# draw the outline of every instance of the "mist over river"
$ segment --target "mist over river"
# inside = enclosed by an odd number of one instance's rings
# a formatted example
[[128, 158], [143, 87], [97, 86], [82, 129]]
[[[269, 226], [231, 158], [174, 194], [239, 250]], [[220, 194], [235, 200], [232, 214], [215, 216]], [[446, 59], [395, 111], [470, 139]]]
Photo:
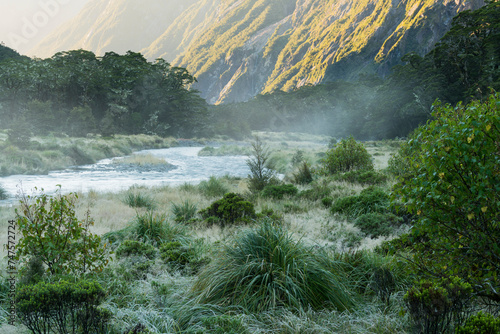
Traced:
[[165, 160], [173, 166], [168, 167], [164, 165], [156, 166], [143, 166], [124, 164], [114, 164], [111, 159], [104, 159], [95, 164], [72, 167], [64, 170], [51, 172], [47, 175], [14, 175], [0, 178], [0, 183], [10, 196], [8, 200], [0, 202], [8, 203], [13, 201], [21, 186], [25, 193], [31, 194], [33, 188], [43, 189], [48, 194], [54, 193], [59, 183], [62, 187], [62, 193], [75, 192], [85, 193], [91, 190], [102, 192], [117, 192], [125, 190], [134, 185], [154, 186], [177, 185], [185, 183], [198, 183], [212, 176], [223, 176], [227, 174], [231, 176], [246, 177], [250, 171], [246, 164], [247, 156], [197, 156], [202, 147], [173, 147], [175, 148], [146, 150], [138, 151], [133, 154], [149, 154]]

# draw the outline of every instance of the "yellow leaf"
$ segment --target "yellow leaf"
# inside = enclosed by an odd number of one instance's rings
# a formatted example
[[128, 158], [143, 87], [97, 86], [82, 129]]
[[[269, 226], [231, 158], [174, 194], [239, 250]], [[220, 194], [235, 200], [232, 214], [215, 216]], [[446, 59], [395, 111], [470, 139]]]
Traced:
[[450, 199], [452, 204], [453, 202], [454, 204], [455, 199], [454, 195], [453, 197], [452, 195]]
[[467, 217], [470, 221], [471, 220], [474, 218], [474, 213], [471, 213], [467, 215]]
[[467, 139], [468, 143], [471, 143], [472, 139], [473, 138], [469, 137]]
[[484, 214], [487, 210], [487, 207], [485, 206], [486, 207], [482, 207], [481, 210]]
[[449, 152], [451, 148], [448, 146], [446, 148], [445, 146], [445, 151], [448, 152]]
[[421, 210], [418, 210], [417, 213], [417, 215], [421, 215]]
[[491, 128], [491, 124], [488, 124], [486, 127], [486, 132], [490, 131]]
[[439, 176], [442, 180], [444, 178], [445, 174], [443, 173], [439, 173]]

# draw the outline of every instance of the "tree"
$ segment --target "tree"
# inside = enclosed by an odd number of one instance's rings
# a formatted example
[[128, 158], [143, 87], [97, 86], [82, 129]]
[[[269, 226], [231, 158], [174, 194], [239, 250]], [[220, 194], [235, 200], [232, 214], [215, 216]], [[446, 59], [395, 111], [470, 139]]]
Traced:
[[88, 212], [85, 220], [81, 221], [76, 218], [74, 208], [77, 198], [76, 194], [61, 195], [59, 187], [56, 196], [52, 197], [43, 193], [33, 196], [22, 194], [20, 200], [20, 208], [16, 210], [17, 225], [22, 236], [16, 248], [16, 258], [24, 263], [28, 261], [33, 255], [39, 257], [51, 274], [62, 274], [67, 273], [82, 274], [88, 271], [99, 271], [108, 263], [106, 248], [102, 246], [100, 237], [91, 233], [88, 228], [94, 223]]
[[247, 164], [250, 169], [251, 174], [248, 176], [249, 180], [249, 188], [252, 193], [257, 193], [264, 189], [265, 186], [271, 183], [276, 183], [277, 179], [276, 180], [275, 172], [269, 166], [269, 151], [264, 145], [259, 137], [255, 135], [255, 139], [251, 146], [253, 150], [251, 158], [247, 160]]
[[411, 237], [415, 240], [428, 240], [414, 245], [416, 251], [414, 262], [426, 273], [438, 277], [459, 276], [474, 287], [477, 293], [499, 302], [500, 298], [500, 243], [500, 154], [500, 94], [494, 93], [483, 103], [475, 101], [466, 106], [459, 104], [454, 108], [449, 105], [435, 104], [433, 114], [434, 120], [416, 130], [412, 139], [408, 142], [405, 171], [394, 188], [394, 201], [399, 198], [409, 211], [417, 216], [418, 220], [411, 230]]

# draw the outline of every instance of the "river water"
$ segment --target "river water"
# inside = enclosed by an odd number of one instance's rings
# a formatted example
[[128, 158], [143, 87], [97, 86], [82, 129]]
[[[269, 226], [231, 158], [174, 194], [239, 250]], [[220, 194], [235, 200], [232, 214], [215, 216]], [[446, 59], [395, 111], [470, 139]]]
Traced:
[[11, 202], [21, 188], [30, 195], [32, 188], [44, 189], [47, 194], [55, 193], [58, 184], [62, 186], [62, 192], [80, 192], [85, 193], [91, 190], [102, 192], [117, 192], [125, 190], [134, 185], [154, 186], [177, 185], [185, 183], [198, 183], [203, 180], [207, 180], [211, 176], [223, 176], [227, 174], [231, 176], [246, 177], [249, 173], [249, 169], [246, 164], [247, 156], [227, 156], [199, 157], [198, 153], [203, 147], [174, 147], [176, 148], [144, 150], [133, 154], [151, 154], [172, 164], [173, 168], [169, 170], [154, 168], [142, 168], [135, 166], [125, 166], [121, 164], [113, 164], [111, 159], [105, 159], [91, 165], [78, 166], [59, 171], [54, 171], [46, 175], [14, 175], [0, 178], [0, 184], [8, 193], [11, 198], [5, 201], [0, 201], [6, 203]]

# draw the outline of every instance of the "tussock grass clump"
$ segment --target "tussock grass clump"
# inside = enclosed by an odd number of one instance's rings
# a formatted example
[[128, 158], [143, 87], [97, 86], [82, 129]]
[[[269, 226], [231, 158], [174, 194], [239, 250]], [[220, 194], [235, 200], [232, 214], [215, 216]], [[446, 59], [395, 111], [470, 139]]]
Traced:
[[139, 256], [143, 256], [147, 258], [152, 259], [156, 256], [156, 251], [154, 247], [148, 244], [139, 241], [133, 240], [126, 240], [118, 247], [115, 253], [117, 257], [125, 257], [134, 255]]
[[252, 312], [258, 312], [283, 307], [300, 309], [311, 307], [317, 309], [327, 307], [332, 307], [341, 310], [349, 309], [354, 306], [353, 298], [342, 283], [342, 278], [335, 262], [331, 261], [325, 254], [315, 252], [301, 243], [294, 240], [291, 235], [283, 228], [264, 221], [259, 227], [245, 231], [238, 235], [231, 244], [226, 245], [219, 255], [199, 275], [192, 288], [193, 293], [197, 296], [198, 302], [219, 305], [231, 305], [240, 306]]
[[175, 216], [175, 221], [181, 222], [185, 221], [189, 221], [189, 220], [194, 218], [196, 214], [197, 210], [197, 206], [189, 201], [190, 200], [185, 200], [185, 201], [179, 204], [173, 203], [172, 206], [172, 212]]
[[135, 193], [129, 192], [126, 196], [122, 203], [124, 203], [133, 208], [148, 208], [146, 209], [151, 210], [155, 209], [156, 205], [153, 199], [148, 195], [141, 194], [139, 193]]

